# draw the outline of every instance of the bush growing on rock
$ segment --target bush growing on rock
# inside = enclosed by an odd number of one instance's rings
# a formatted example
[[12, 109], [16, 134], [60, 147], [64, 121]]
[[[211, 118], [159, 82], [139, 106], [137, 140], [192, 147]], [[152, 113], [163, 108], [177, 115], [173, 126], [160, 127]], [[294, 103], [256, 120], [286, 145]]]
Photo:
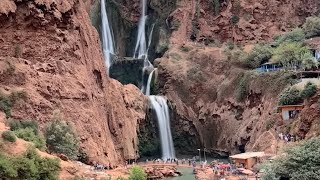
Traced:
[[303, 29], [299, 28], [296, 28], [291, 31], [279, 36], [277, 36], [274, 38], [274, 42], [273, 45], [275, 46], [279, 46], [281, 44], [287, 42], [285, 43], [292, 42], [302, 42], [305, 38], [305, 33]]
[[305, 25], [304, 23], [303, 28], [306, 34], [306, 37], [311, 38], [309, 37], [320, 36], [320, 17], [308, 17], [306, 20]]
[[292, 147], [285, 149], [284, 152], [271, 162], [264, 164], [263, 168], [265, 173], [262, 178], [264, 180], [286, 179], [297, 180], [308, 179], [319, 180], [320, 178], [319, 164], [320, 154], [320, 137], [314, 138], [303, 142]]
[[35, 145], [35, 147], [41, 150], [45, 149], [45, 142], [44, 138], [40, 136], [35, 134], [33, 129], [29, 127], [21, 129], [19, 129], [15, 131], [14, 132], [17, 137], [25, 140], [26, 141], [33, 142]]
[[287, 88], [280, 94], [279, 101], [279, 105], [295, 105], [301, 102], [302, 100], [301, 96], [300, 95], [300, 91], [294, 87], [289, 87], [291, 88]]
[[43, 179], [50, 180], [54, 180], [58, 179], [59, 172], [60, 168], [59, 161], [58, 159], [42, 158], [37, 153], [34, 148], [28, 148], [26, 152], [22, 155], [15, 157], [11, 157], [0, 154], [0, 177], [3, 179], [16, 179], [45, 180]]
[[11, 109], [20, 99], [25, 100], [27, 99], [27, 95], [25, 91], [13, 91], [11, 94], [7, 95], [0, 91], [0, 110], [1, 110], [5, 113], [7, 117], [10, 117], [11, 115]]
[[35, 135], [37, 135], [39, 131], [39, 127], [37, 121], [33, 120], [20, 120], [10, 119], [8, 120], [8, 124], [9, 126], [11, 131], [15, 131], [19, 129], [23, 129], [28, 128], [32, 129]]
[[317, 91], [317, 85], [314, 84], [310, 82], [308, 82], [305, 86], [301, 93], [301, 96], [303, 99], [312, 97]]
[[[274, 62], [280, 63], [287, 69], [295, 69], [308, 66], [308, 65], [302, 63], [309, 63], [309, 60], [305, 60], [302, 58], [309, 58], [311, 55], [312, 57], [311, 53], [308, 48], [304, 46], [300, 43], [283, 43], [273, 51], [273, 56], [272, 58]], [[312, 59], [312, 61], [317, 61], [314, 59]], [[315, 62], [316, 66], [317, 62]]]
[[147, 179], [147, 175], [143, 169], [142, 167], [138, 166], [133, 166], [130, 171], [130, 174], [128, 180], [145, 180]]
[[240, 77], [239, 83], [236, 89], [236, 100], [240, 102], [245, 100], [246, 96], [247, 98], [249, 86], [250, 74], [247, 73]]
[[9, 131], [4, 131], [2, 134], [2, 138], [7, 141], [12, 142], [16, 142], [16, 137], [14, 133], [15, 132]]
[[266, 45], [256, 45], [252, 50], [252, 51], [247, 54], [244, 60], [244, 63], [246, 67], [251, 68], [256, 68], [260, 66], [263, 63], [267, 62], [272, 56], [272, 52], [270, 47]]
[[55, 114], [53, 118], [53, 121], [46, 127], [45, 132], [45, 137], [47, 145], [49, 151], [56, 153], [60, 153], [65, 155], [69, 157], [71, 159], [76, 159], [79, 152], [78, 143], [77, 137], [72, 127], [65, 122], [61, 120], [61, 118], [59, 114]]

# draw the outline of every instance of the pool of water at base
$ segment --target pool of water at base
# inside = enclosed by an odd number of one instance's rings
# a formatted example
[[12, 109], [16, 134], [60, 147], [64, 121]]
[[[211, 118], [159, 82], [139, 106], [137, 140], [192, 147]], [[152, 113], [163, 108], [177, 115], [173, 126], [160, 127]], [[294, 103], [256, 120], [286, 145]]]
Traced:
[[195, 175], [193, 173], [193, 168], [183, 167], [178, 167], [177, 170], [178, 171], [182, 173], [182, 176], [175, 177], [165, 178], [165, 180], [195, 180]]

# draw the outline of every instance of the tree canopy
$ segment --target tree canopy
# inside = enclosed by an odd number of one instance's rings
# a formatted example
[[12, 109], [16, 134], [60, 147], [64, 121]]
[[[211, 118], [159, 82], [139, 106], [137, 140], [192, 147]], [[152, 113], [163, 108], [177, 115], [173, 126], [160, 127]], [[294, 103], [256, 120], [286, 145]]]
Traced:
[[282, 178], [294, 180], [320, 180], [320, 138], [312, 138], [314, 139], [307, 140], [295, 146], [285, 149], [283, 154], [278, 157], [271, 162], [265, 164], [263, 169], [265, 170], [265, 175], [261, 178], [264, 180], [276, 180]]

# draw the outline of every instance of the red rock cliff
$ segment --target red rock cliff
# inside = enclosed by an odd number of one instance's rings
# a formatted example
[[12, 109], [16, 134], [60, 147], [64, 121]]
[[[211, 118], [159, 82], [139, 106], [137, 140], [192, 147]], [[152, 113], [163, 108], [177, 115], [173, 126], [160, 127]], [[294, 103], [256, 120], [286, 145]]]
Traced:
[[[0, 7], [0, 89], [5, 92], [17, 90], [22, 90], [27, 93], [28, 99], [15, 105], [12, 111], [13, 118], [22, 119], [37, 119], [42, 127], [49, 121], [54, 110], [59, 109], [64, 119], [75, 127], [81, 142], [81, 146], [88, 155], [91, 161], [97, 161], [111, 166], [123, 163], [123, 159], [132, 159], [136, 157], [136, 151], [138, 142], [136, 129], [140, 121], [144, 119], [145, 114], [145, 98], [135, 86], [129, 85], [124, 86], [115, 80], [108, 78], [100, 46], [98, 34], [91, 24], [86, 9], [86, 5], [80, 0], [29, 0], [25, 1], [15, 0], [0, 0]], [[5, 72], [9, 65], [14, 67], [14, 72], [9, 74]]]

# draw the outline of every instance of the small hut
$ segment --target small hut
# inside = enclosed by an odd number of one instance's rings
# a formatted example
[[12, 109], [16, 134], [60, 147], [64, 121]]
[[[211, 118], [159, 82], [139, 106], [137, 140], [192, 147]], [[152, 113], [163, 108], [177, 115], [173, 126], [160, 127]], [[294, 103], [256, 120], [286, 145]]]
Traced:
[[282, 106], [278, 106], [278, 110], [281, 114], [283, 120], [285, 120], [285, 121], [296, 117], [301, 111], [304, 107], [304, 105], [284, 105]]
[[266, 154], [263, 152], [247, 152], [245, 153], [237, 154], [229, 157], [231, 158], [231, 159], [236, 165], [238, 167], [240, 166], [246, 169], [251, 169], [255, 164], [260, 163], [264, 161], [266, 157]]

